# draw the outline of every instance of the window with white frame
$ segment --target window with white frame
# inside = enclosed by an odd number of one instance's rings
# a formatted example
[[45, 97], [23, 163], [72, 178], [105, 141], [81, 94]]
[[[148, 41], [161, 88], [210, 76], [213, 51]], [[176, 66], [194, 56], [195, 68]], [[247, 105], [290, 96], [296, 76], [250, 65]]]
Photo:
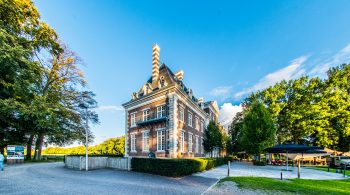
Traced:
[[160, 118], [165, 117], [166, 111], [165, 105], [163, 105], [158, 107], [157, 108], [157, 118]]
[[136, 113], [132, 113], [130, 116], [131, 122], [131, 127], [136, 126]]
[[195, 119], [195, 128], [198, 130], [200, 130], [199, 118], [196, 116]]
[[191, 128], [193, 124], [192, 121], [192, 113], [189, 112], [188, 115], [188, 124]]
[[182, 130], [181, 132], [180, 141], [180, 150], [183, 154], [185, 151], [185, 131]]
[[197, 136], [195, 136], [195, 153], [199, 153], [199, 137]]
[[165, 149], [165, 130], [158, 130], [157, 133], [157, 151], [164, 151]]
[[192, 153], [193, 143], [193, 134], [191, 133], [189, 133], [188, 144], [188, 149], [189, 153]]
[[131, 134], [131, 139], [130, 148], [131, 152], [136, 152], [136, 135], [135, 134]]
[[143, 113], [143, 121], [145, 121], [149, 120], [150, 110], [148, 109], [146, 110], [144, 110]]
[[149, 131], [147, 130], [148, 131], [143, 131], [142, 134], [142, 140], [143, 144], [142, 142], [143, 151], [149, 151]]
[[184, 113], [184, 108], [182, 107], [179, 108], [180, 121], [184, 122], [185, 118]]

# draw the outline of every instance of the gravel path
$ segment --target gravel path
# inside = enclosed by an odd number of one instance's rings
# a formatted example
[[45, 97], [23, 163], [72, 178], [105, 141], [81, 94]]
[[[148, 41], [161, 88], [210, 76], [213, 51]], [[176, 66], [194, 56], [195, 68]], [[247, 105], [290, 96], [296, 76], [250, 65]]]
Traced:
[[214, 179], [195, 176], [189, 176], [181, 178], [172, 178], [140, 173], [107, 169], [90, 171], [88, 172], [65, 169], [63, 163], [33, 163], [27, 164], [7, 166], [3, 172], [0, 171], [0, 194], [85, 194], [165, 194], [169, 195], [174, 194], [200, 194], [207, 190], [208, 187], [214, 184], [218, 180]]

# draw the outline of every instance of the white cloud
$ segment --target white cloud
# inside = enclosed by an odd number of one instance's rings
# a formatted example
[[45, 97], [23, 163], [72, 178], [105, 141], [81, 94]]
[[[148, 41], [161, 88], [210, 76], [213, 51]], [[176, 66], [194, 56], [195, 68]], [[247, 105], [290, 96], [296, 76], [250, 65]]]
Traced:
[[336, 53], [336, 54], [329, 58], [325, 60], [324, 61], [324, 62], [320, 64], [315, 66], [309, 73], [311, 75], [322, 76], [326, 75], [326, 73], [329, 69], [331, 67], [340, 65], [344, 63], [349, 63], [350, 61], [350, 44], [348, 44], [348, 45]]
[[308, 56], [302, 56], [300, 57], [295, 59], [291, 61], [289, 65], [272, 73], [270, 73], [263, 78], [259, 80], [259, 82], [251, 87], [243, 90], [234, 94], [235, 99], [240, 98], [244, 95], [251, 93], [255, 91], [261, 90], [268, 87], [273, 85], [283, 80], [295, 79], [296, 78], [304, 74], [305, 74], [306, 70], [302, 66], [304, 62], [308, 59]]
[[225, 96], [229, 95], [230, 92], [232, 88], [231, 86], [221, 86], [217, 87], [211, 90], [210, 93], [212, 96], [223, 97], [227, 97]]
[[119, 106], [115, 105], [101, 105], [103, 106], [99, 106], [97, 109], [97, 110], [102, 111], [110, 111], [115, 112], [120, 111], [124, 111], [124, 108], [123, 107], [118, 105]]
[[231, 122], [234, 117], [237, 113], [242, 111], [243, 109], [241, 105], [232, 105], [232, 103], [224, 103], [220, 108], [220, 114], [219, 121], [227, 130], [228, 124], [229, 126]]

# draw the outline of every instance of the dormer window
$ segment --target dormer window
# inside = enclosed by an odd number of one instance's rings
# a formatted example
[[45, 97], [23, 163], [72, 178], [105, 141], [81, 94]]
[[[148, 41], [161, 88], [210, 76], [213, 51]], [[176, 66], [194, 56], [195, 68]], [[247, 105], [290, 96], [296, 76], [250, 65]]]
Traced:
[[166, 86], [166, 82], [165, 81], [164, 76], [161, 76], [159, 82], [159, 88], [162, 88]]

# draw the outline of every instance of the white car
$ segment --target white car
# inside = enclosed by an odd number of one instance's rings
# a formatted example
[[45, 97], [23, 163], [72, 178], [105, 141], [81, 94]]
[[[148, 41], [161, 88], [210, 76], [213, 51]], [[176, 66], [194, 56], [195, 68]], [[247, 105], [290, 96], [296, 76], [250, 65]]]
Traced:
[[346, 156], [338, 156], [336, 157], [335, 158], [335, 165], [337, 166], [341, 166], [341, 167], [345, 165], [348, 167], [350, 167], [350, 157]]

